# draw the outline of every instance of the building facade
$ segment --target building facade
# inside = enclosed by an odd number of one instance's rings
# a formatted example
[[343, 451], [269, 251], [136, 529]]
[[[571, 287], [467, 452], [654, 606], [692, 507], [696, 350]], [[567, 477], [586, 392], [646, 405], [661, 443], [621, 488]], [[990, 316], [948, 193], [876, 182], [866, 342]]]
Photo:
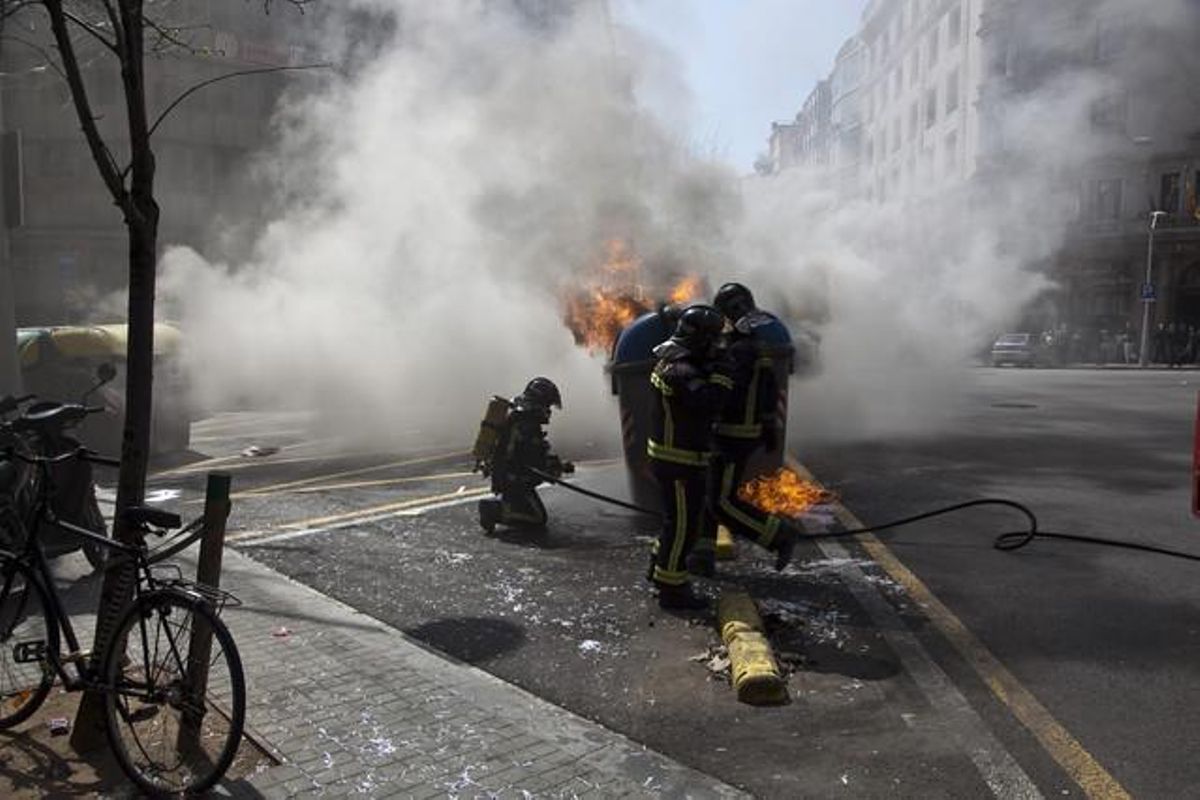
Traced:
[[[128, 242], [121, 216], [104, 186], [82, 136], [66, 85], [35, 50], [6, 43], [0, 51], [0, 101], [3, 123], [0, 171], [7, 245], [3, 254], [11, 277], [17, 325], [53, 324], [96, 320], [98, 301], [126, 287]], [[159, 243], [202, 246], [211, 232], [208, 225], [223, 209], [233, 207], [234, 188], [250, 153], [265, 142], [276, 102], [290, 78], [278, 73], [251, 75], [225, 80], [196, 91], [176, 107], [153, 135], [157, 164], [156, 195], [162, 210]], [[184, 0], [170, 9], [181, 28], [190, 21], [196, 31], [186, 47], [171, 47], [159, 56], [147, 55], [147, 107], [152, 120], [191, 87], [232, 72], [263, 67], [299, 65], [306, 59], [304, 17], [283, 7], [266, 16], [261, 6], [236, 0]], [[128, 141], [123, 128], [124, 100], [117, 62], [84, 36], [77, 42], [92, 109], [118, 164], [127, 159]], [[35, 42], [49, 35], [40, 10], [30, 9], [6, 24], [23, 26], [22, 34]]]
[[[1152, 322], [1200, 326], [1200, 128], [1193, 101], [1200, 60], [1192, 41], [1200, 34], [1200, 10], [1192, 0], [1164, 0], [1149, 5], [1132, 0], [1060, 0], [872, 0], [863, 12], [860, 28], [840, 51], [830, 77], [831, 135], [830, 162], [843, 197], [883, 202], [920, 202], [924, 197], [957, 193], [967, 208], [992, 195], [1015, 173], [1041, 170], [1045, 190], [1022, 201], [1055, 208], [1046, 218], [1066, 220], [1057, 254], [1037, 266], [1059, 287], [1040, 300], [1025, 322], [1031, 326], [1083, 328], [1091, 331], [1140, 329], [1144, 295], [1153, 295]], [[1160, 211], [1149, 288], [1145, 288], [1150, 213]], [[784, 156], [774, 167], [813, 166], [814, 160]]]

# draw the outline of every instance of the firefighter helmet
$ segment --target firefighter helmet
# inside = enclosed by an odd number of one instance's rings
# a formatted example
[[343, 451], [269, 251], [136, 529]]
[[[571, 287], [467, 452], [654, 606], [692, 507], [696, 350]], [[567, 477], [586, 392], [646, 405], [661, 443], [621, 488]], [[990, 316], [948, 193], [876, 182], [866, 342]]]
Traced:
[[709, 350], [718, 339], [724, 328], [724, 318], [718, 310], [709, 305], [693, 305], [684, 310], [679, 318], [671, 340], [694, 352], [703, 352]]
[[526, 386], [521, 396], [531, 404], [545, 408], [553, 406], [561, 409], [562, 405], [561, 395], [558, 388], [550, 379], [543, 377], [534, 377]]
[[743, 284], [732, 282], [722, 285], [714, 295], [713, 306], [733, 323], [755, 310], [756, 306], [754, 298], [750, 290]]

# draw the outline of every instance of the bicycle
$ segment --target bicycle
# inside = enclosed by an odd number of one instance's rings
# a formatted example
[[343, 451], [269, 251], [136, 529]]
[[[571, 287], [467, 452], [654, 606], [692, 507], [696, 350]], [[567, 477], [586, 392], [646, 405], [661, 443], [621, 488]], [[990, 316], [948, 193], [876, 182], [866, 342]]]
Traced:
[[[35, 468], [34, 509], [28, 523], [14, 507], [0, 508], [0, 523], [18, 527], [21, 552], [0, 551], [0, 730], [27, 720], [47, 698], [57, 676], [65, 691], [93, 690], [103, 692], [106, 734], [119, 766], [140, 790], [155, 796], [199, 794], [214, 785], [230, 767], [241, 740], [245, 719], [245, 682], [241, 661], [233, 637], [218, 615], [225, 608], [240, 604], [230, 593], [183, 579], [179, 567], [162, 561], [191, 545], [202, 536], [203, 517], [184, 527], [178, 514], [141, 505], [126, 510], [124, 520], [139, 534], [135, 545], [118, 542], [56, 517], [50, 501], [52, 467], [75, 457], [114, 467], [120, 463], [83, 449], [47, 457], [14, 445], [3, 454]], [[108, 549], [107, 569], [121, 569], [132, 583], [132, 602], [122, 612], [99, 665], [81, 646], [57, 591], [37, 536], [44, 522]], [[81, 418], [92, 410], [85, 406], [63, 405], [5, 424], [15, 430], [60, 425], [68, 418]], [[146, 546], [146, 534], [164, 536], [171, 530], [179, 531], [170, 543], [153, 551]], [[69, 652], [62, 654], [60, 635], [65, 638]]]

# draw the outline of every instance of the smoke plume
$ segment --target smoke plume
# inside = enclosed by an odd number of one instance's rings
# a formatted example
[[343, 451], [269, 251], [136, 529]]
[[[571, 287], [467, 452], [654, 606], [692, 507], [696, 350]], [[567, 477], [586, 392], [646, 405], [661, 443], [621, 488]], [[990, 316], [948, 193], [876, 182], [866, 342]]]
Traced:
[[[835, 199], [824, 176], [796, 172], [778, 177], [739, 179], [729, 168], [687, 151], [684, 132], [664, 127], [637, 99], [680, 84], [664, 54], [640, 33], [609, 22], [598, 3], [558, 4], [575, 12], [547, 13], [552, 4], [455, 0], [351, 0], [319, 38], [343, 69], [291, 94], [277, 116], [277, 143], [257, 161], [257, 174], [269, 193], [261, 214], [236, 226], [255, 231], [248, 246], [221, 254], [171, 249], [163, 261], [162, 312], [185, 326], [202, 403], [216, 408], [236, 401], [315, 408], [378, 441], [392, 432], [418, 431], [424, 439], [468, 440], [488, 395], [516, 393], [534, 374], [550, 376], [564, 389], [564, 424], [574, 438], [612, 440], [618, 427], [600, 361], [575, 346], [561, 319], [562, 297], [594, 269], [609, 239], [627, 240], [642, 258], [651, 280], [681, 271], [699, 272], [714, 286], [739, 278], [751, 284], [764, 307], [822, 335], [820, 368], [793, 385], [793, 431], [854, 436], [927, 428], [954, 407], [973, 356], [1050, 283], [1036, 271], [1060, 246], [1078, 195], [1059, 178], [1101, 150], [1088, 124], [1090, 110], [1112, 80], [1087, 67], [1065, 70], [1011, 102], [1003, 126], [1014, 169], [954, 196], [847, 203]], [[1166, 31], [1172, 18], [1163, 12], [1147, 23]]]

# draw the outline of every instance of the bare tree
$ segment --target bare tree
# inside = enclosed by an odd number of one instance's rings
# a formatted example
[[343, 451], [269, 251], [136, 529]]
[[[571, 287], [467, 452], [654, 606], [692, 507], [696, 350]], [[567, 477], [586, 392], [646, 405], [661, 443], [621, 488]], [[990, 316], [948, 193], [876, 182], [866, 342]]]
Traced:
[[[128, 331], [126, 407], [113, 534], [118, 541], [131, 542], [133, 535], [124, 521], [123, 511], [144, 501], [151, 423], [156, 270], [160, 210], [155, 198], [155, 158], [151, 136], [166, 114], [198, 87], [192, 87], [153, 120], [147, 111], [146, 54], [168, 47], [188, 47], [184, 30], [159, 18], [171, 0], [0, 0], [0, 19], [6, 40], [16, 40], [39, 51], [49, 67], [65, 81], [84, 138], [104, 185], [121, 214], [128, 233]], [[101, 132], [83, 76], [92, 51], [117, 61], [124, 104], [123, 134], [127, 135], [128, 161], [121, 164]], [[121, 610], [130, 602], [136, 577], [129, 561], [105, 574], [95, 635], [94, 663], [102, 663], [102, 649], [111, 637]], [[72, 741], [79, 750], [95, 742], [102, 724], [103, 694], [86, 693], [81, 704]], [[18, 39], [12, 32], [25, 15], [38, 15], [49, 28], [53, 44]], [[275, 3], [302, 9], [314, 0], [249, 0], [269, 13]], [[232, 72], [228, 77], [278, 68]]]

